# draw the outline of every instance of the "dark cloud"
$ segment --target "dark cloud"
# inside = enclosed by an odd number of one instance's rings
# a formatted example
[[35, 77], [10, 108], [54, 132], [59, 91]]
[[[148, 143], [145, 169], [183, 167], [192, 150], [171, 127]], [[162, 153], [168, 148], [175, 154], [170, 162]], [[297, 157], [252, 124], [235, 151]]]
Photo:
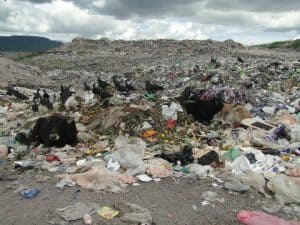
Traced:
[[[232, 11], [255, 12], [283, 12], [300, 9], [300, 0], [294, 0], [285, 1], [279, 0], [246, 0], [106, 0], [104, 5], [101, 7], [96, 7], [93, 0], [70, 0], [80, 7], [86, 8], [95, 13], [96, 12], [107, 15], [111, 15], [120, 18], [125, 19], [133, 17], [151, 17], [182, 16], [191, 17], [196, 11], [201, 12], [205, 12], [205, 10], [210, 10], [223, 11], [224, 13]], [[197, 7], [201, 6], [201, 8]]]
[[206, 6], [208, 9], [223, 10], [238, 10], [252, 12], [281, 12], [293, 10], [300, 9], [300, 1], [298, 0], [290, 0], [286, 1], [280, 0], [232, 0], [207, 0], [206, 2]]
[[[23, 1], [27, 1], [28, 2], [41, 4], [42, 3], [50, 3], [53, 1], [51, 0], [22, 0]], [[18, 0], [20, 1], [22, 1], [20, 0]]]
[[183, 6], [187, 6], [193, 3], [202, 2], [201, 0], [162, 0], [164, 1], [158, 0], [106, 0], [102, 7], [96, 7], [93, 0], [72, 0], [77, 6], [88, 9], [94, 13], [100, 13], [104, 15], [109, 15], [113, 16], [117, 18], [126, 19], [133, 17], [157, 17], [157, 16], [161, 17], [165, 17], [170, 15], [183, 14], [182, 9]]

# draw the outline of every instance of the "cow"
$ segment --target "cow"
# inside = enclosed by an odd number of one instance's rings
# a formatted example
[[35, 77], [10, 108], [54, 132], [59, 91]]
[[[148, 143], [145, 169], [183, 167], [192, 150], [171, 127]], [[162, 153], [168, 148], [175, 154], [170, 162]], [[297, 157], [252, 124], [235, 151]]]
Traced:
[[209, 123], [214, 117], [214, 115], [221, 111], [223, 107], [224, 103], [224, 101], [221, 93], [219, 93], [215, 96], [212, 98], [207, 100], [203, 100], [199, 98], [199, 93], [194, 91], [193, 91], [191, 87], [186, 87], [184, 91], [182, 93], [177, 99], [179, 102], [185, 109], [187, 113], [192, 115], [194, 119], [202, 123]]
[[28, 146], [30, 146], [33, 142], [37, 144], [43, 144], [47, 147], [62, 147], [67, 144], [73, 146], [78, 143], [77, 136], [77, 131], [75, 121], [60, 114], [54, 114], [47, 117], [42, 117], [38, 119], [29, 137]]

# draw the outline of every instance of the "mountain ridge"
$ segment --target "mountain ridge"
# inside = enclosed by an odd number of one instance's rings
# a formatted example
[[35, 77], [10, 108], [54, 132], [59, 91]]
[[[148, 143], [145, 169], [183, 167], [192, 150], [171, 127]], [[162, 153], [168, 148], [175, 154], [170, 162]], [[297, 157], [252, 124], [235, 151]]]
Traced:
[[5, 52], [33, 52], [46, 51], [61, 46], [63, 43], [59, 41], [50, 40], [50, 39], [44, 37], [36, 36], [30, 36], [15, 35], [11, 36], [0, 36], [0, 51]]

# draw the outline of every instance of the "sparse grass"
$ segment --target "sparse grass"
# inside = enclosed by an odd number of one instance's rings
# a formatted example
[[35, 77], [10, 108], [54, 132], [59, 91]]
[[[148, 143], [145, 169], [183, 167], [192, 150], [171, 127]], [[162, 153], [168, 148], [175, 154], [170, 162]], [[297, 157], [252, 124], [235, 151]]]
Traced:
[[297, 49], [297, 50], [300, 49], [300, 39], [295, 39], [297, 40], [289, 41], [281, 41], [275, 42], [268, 44], [259, 45], [259, 46], [264, 47], [270, 49], [282, 48]]
[[266, 47], [270, 49], [277, 48], [281, 47], [285, 42], [274, 42], [270, 44], [265, 45], [267, 46]]
[[293, 48], [300, 48], [300, 39], [298, 39], [293, 41], [290, 43], [290, 46]]
[[16, 56], [18, 57], [13, 58], [14, 61], [22, 61], [26, 59], [30, 59], [44, 54], [48, 54], [47, 53], [42, 51], [43, 52], [35, 52], [23, 54]]

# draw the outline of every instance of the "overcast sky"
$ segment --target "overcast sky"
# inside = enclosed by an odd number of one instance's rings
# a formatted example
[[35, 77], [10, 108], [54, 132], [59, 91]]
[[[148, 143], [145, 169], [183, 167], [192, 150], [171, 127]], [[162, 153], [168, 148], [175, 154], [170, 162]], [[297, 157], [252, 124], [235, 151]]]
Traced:
[[5, 0], [0, 0], [0, 35], [20, 34], [45, 36], [55, 40], [69, 41], [76, 37], [100, 38], [105, 37], [115, 39], [156, 39], [160, 38], [183, 39], [214, 39], [219, 40], [232, 39], [247, 44], [265, 43], [270, 41], [300, 38], [300, 0]]

